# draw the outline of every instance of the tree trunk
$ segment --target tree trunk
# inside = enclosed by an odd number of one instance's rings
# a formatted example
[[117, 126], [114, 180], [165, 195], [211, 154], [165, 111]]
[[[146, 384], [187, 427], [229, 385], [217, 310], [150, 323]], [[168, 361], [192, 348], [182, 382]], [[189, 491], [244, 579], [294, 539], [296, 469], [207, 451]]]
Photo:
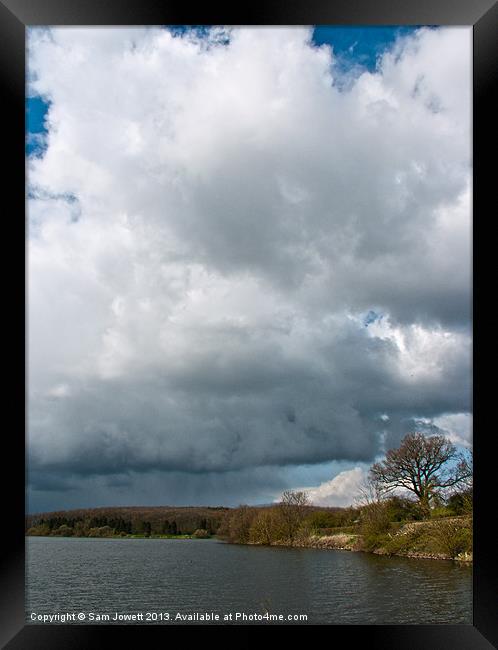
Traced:
[[429, 496], [426, 492], [420, 496], [420, 504], [419, 502], [421, 513], [423, 518], [426, 519], [430, 517], [430, 507]]

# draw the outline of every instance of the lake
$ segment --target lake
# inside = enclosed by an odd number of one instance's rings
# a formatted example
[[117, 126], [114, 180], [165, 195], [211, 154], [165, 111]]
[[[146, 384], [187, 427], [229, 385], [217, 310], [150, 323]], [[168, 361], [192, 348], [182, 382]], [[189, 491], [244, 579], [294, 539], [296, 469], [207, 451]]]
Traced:
[[[472, 624], [472, 567], [447, 561], [388, 557], [347, 551], [230, 545], [216, 540], [47, 538], [30, 536], [26, 541], [26, 622], [34, 622], [30, 615], [72, 614], [76, 620], [68, 619], [65, 623], [161, 624], [207, 622], [181, 619], [189, 614], [218, 614], [218, 623], [269, 624], [266, 619], [257, 619], [267, 612], [273, 615], [283, 615], [285, 625], [289, 616], [307, 615], [307, 621], [297, 619], [299, 624]], [[82, 622], [77, 619], [79, 612], [86, 617]], [[52, 617], [53, 624], [63, 622]]]

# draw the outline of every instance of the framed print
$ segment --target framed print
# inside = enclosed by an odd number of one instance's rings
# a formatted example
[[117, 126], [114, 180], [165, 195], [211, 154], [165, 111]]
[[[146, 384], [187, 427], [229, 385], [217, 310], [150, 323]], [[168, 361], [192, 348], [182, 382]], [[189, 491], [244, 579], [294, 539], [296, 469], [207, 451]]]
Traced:
[[2, 643], [8, 648], [85, 648], [155, 635], [168, 642], [173, 626], [183, 635], [219, 641], [217, 627], [232, 639], [244, 625], [250, 640], [264, 628], [290, 624], [298, 638], [316, 625], [378, 648], [490, 648], [496, 645], [496, 577], [493, 568], [491, 437], [472, 378], [484, 354], [473, 324], [479, 282], [489, 273], [472, 250], [490, 210], [495, 93], [497, 7], [490, 0], [468, 3], [299, 2], [287, 7], [276, 1], [226, 8], [186, 9], [174, 3], [0, 0], [2, 80], [8, 157], [8, 223], [24, 251], [24, 273], [13, 297], [23, 296], [24, 329], [16, 328], [25, 362], [16, 379], [26, 419], [7, 434], [11, 475], [4, 487], [8, 512], [2, 568]]

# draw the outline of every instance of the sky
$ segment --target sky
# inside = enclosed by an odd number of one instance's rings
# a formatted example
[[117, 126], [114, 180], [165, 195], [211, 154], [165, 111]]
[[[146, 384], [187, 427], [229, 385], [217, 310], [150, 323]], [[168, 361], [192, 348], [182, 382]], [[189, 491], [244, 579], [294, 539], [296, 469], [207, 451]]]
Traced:
[[30, 28], [28, 34], [27, 134], [28, 204], [28, 418], [28, 508], [31, 512], [108, 505], [227, 505], [271, 503], [286, 489], [306, 489], [316, 505], [351, 505], [371, 464], [413, 430], [444, 434], [462, 449], [472, 441], [471, 384], [471, 28], [324, 27], [232, 28]]

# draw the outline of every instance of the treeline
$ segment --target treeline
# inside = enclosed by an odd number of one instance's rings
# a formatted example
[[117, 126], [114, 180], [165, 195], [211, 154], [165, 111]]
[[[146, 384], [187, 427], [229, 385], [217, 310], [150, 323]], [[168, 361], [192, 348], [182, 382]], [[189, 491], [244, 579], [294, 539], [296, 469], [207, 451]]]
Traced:
[[257, 507], [243, 505], [227, 512], [218, 532], [219, 536], [232, 543], [278, 545], [290, 545], [299, 544], [305, 538], [313, 534], [326, 534], [331, 531], [341, 532], [354, 526], [357, 521], [358, 514], [356, 508], [326, 508], [313, 506], [304, 492], [294, 492], [286, 491], [280, 502], [271, 506]]
[[472, 553], [472, 490], [465, 490], [454, 494], [444, 502], [440, 500], [431, 510], [429, 518], [423, 507], [413, 499], [396, 496], [372, 501], [356, 507], [327, 509], [314, 507], [308, 501], [305, 493], [285, 493], [280, 503], [262, 508], [241, 506], [227, 512], [217, 534], [231, 543], [272, 545], [303, 546], [313, 545], [317, 538], [340, 536], [351, 539], [351, 545], [360, 550], [397, 554], [405, 551], [454, 557], [462, 553]]
[[192, 508], [171, 508], [167, 507], [143, 508], [113, 508], [76, 510], [63, 512], [43, 513], [28, 516], [26, 522], [26, 534], [36, 536], [110, 537], [135, 535], [148, 537], [153, 536], [174, 536], [183, 535], [210, 536], [216, 534], [228, 509], [220, 507]]

